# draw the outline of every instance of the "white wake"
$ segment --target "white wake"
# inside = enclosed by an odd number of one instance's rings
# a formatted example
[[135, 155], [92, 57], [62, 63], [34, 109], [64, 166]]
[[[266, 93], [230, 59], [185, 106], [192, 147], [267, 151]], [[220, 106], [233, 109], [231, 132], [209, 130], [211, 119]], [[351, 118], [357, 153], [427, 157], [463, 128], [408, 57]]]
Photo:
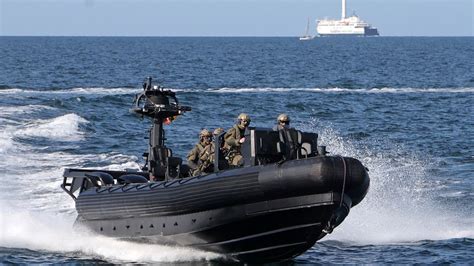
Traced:
[[328, 236], [324, 240], [337, 240], [347, 242], [366, 244], [396, 243], [426, 240], [437, 240], [468, 237], [466, 238], [474, 238], [474, 216], [455, 206], [451, 208], [445, 206], [436, 201], [435, 197], [441, 188], [437, 181], [429, 176], [427, 172], [431, 159], [408, 152], [408, 148], [392, 143], [383, 143], [385, 149], [381, 151], [373, 150], [371, 143], [382, 140], [369, 140], [365, 145], [355, 145], [350, 139], [345, 139], [337, 132], [330, 127], [320, 125], [316, 120], [307, 126], [306, 131], [316, 131], [320, 133], [320, 144], [327, 146], [332, 155], [337, 154], [357, 158], [368, 168], [371, 181], [369, 191], [365, 199], [358, 205], [352, 208], [346, 220]]

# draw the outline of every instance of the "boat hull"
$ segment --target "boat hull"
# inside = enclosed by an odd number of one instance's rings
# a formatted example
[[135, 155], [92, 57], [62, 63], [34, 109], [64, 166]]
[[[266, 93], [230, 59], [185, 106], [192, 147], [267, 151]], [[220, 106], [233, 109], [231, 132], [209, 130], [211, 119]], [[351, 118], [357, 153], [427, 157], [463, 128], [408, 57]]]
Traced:
[[322, 156], [278, 164], [239, 168], [205, 176], [158, 183], [134, 184], [89, 189], [81, 193], [75, 202], [79, 214], [77, 222], [98, 233], [108, 236], [149, 243], [166, 244], [185, 246], [220, 253], [244, 262], [269, 262], [283, 260], [300, 255], [344, 220], [352, 206], [358, 204], [368, 190], [369, 182], [367, 172], [360, 162], [352, 158], [332, 157]]

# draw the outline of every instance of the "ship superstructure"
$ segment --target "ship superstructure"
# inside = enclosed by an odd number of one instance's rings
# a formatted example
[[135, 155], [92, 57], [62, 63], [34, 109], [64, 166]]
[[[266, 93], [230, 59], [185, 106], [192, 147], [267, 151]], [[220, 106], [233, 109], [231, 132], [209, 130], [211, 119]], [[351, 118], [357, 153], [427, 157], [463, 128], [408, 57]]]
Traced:
[[346, 17], [346, 0], [342, 0], [342, 13], [341, 20], [322, 19], [317, 21], [317, 28], [316, 28], [318, 35], [322, 37], [327, 36], [378, 36], [379, 34], [377, 28], [373, 27], [369, 24], [360, 19], [357, 15], [354, 14], [349, 17]]

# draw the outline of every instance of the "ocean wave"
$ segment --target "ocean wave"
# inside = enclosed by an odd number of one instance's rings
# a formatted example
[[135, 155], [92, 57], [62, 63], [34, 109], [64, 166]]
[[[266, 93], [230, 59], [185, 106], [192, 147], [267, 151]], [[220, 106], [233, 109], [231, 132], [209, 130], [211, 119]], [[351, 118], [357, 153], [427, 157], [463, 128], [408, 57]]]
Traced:
[[93, 169], [101, 170], [122, 171], [131, 170], [138, 171], [141, 169], [141, 165], [138, 162], [138, 157], [133, 155], [129, 155], [118, 153], [113, 152], [109, 153], [105, 153], [93, 155], [90, 155], [90, 160], [102, 162], [105, 166], [95, 167]]
[[22, 105], [24, 106], [18, 105], [20, 106], [0, 106], [0, 117], [7, 117], [12, 115], [30, 113], [38, 112], [40, 110], [51, 110], [56, 108], [54, 108], [49, 106], [41, 105]]
[[4, 201], [0, 201], [0, 208], [2, 211], [0, 214], [0, 247], [48, 251], [53, 252], [81, 254], [81, 257], [87, 257], [101, 259], [118, 263], [125, 262], [174, 262], [207, 261], [221, 257], [220, 255], [213, 253], [194, 250], [190, 248], [174, 247], [128, 242], [102, 236], [96, 235], [84, 229], [72, 228], [73, 221], [74, 217], [70, 215], [41, 212], [28, 211], [20, 207], [16, 207]]
[[81, 117], [76, 114], [68, 114], [51, 119], [45, 120], [37, 120], [32, 122], [24, 128], [18, 130], [15, 134], [16, 136], [37, 137], [41, 137], [53, 139], [63, 141], [77, 141], [83, 139], [83, 133], [79, 130], [79, 125], [83, 123], [88, 123], [88, 121]]
[[[12, 134], [6, 131], [1, 131], [0, 134], [0, 154], [4, 154], [11, 150], [14, 147], [14, 143], [12, 138]], [[3, 127], [2, 129], [4, 129]]]
[[329, 125], [321, 125], [316, 119], [303, 126], [304, 131], [314, 131], [317, 127], [320, 133], [320, 143], [329, 147], [332, 155], [340, 154], [360, 159], [365, 166], [369, 168], [369, 173], [371, 180], [370, 188], [365, 199], [351, 210], [346, 220], [325, 239], [354, 243], [367, 244], [382, 244], [403, 243], [424, 240], [439, 240], [455, 238], [474, 238], [474, 231], [472, 227], [473, 217], [466, 217], [470, 207], [446, 206], [440, 203], [438, 197], [443, 190], [429, 174], [430, 158], [421, 157], [416, 154], [410, 154], [407, 148], [400, 144], [377, 139], [371, 141], [381, 141], [388, 151], [373, 150], [370, 143], [362, 144], [358, 146], [350, 139], [345, 138]]
[[[409, 87], [405, 88], [393, 88], [389, 87], [375, 88], [351, 88], [329, 87], [325, 88], [285, 87], [224, 87], [220, 88], [209, 88], [205, 89], [183, 88], [164, 88], [167, 90], [171, 90], [175, 92], [195, 92], [218, 93], [271, 93], [294, 92], [334, 93], [365, 93], [369, 94], [374, 93], [397, 93], [401, 94], [416, 93], [474, 93], [474, 87], [444, 88], [413, 88]], [[60, 95], [63, 94], [79, 96], [82, 95], [132, 95], [138, 93], [143, 90], [140, 88], [116, 88], [93, 87], [89, 88], [76, 88], [47, 90], [41, 89], [28, 89], [12, 88], [0, 90], [0, 94], [56, 94]]]
[[94, 87], [89, 88], [80, 88], [58, 89], [28, 89], [14, 88], [4, 89], [0, 90], [0, 94], [16, 94], [14, 95], [21, 94], [52, 94], [85, 95], [120, 95], [135, 94], [141, 90], [137, 88], [116, 88]]
[[334, 93], [399, 93], [403, 94], [408, 93], [474, 93], [474, 87], [454, 88], [384, 88], [364, 88], [358, 89], [333, 87], [335, 88], [274, 88], [270, 87], [252, 88], [226, 88], [211, 89], [205, 90], [209, 92], [224, 93], [239, 93], [243, 92], [250, 93], [269, 93], [276, 92], [274, 93], [287, 92], [299, 92]]
[[[26, 210], [57, 212], [75, 213], [74, 206], [74, 201], [65, 193], [60, 188], [64, 168], [84, 168], [84, 164], [89, 166], [96, 164], [97, 166], [88, 167], [91, 169], [103, 170], [138, 170], [141, 168], [137, 157], [118, 153], [86, 154], [72, 154], [64, 152], [44, 152], [20, 143], [12, 142], [13, 144], [11, 149], [5, 151], [0, 162], [0, 169], [4, 169], [0, 174], [0, 200], [13, 200], [19, 208]], [[33, 202], [28, 199], [34, 198]]]

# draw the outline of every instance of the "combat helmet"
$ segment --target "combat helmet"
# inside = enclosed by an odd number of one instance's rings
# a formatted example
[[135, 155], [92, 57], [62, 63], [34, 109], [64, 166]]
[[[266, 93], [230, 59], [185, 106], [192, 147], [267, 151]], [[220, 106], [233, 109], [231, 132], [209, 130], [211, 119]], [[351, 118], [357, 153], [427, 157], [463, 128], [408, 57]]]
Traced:
[[288, 124], [290, 123], [290, 119], [288, 115], [284, 113], [283, 113], [279, 115], [277, 119], [278, 124], [279, 123], [283, 123]]
[[202, 129], [199, 135], [199, 136], [201, 139], [205, 137], [212, 137], [212, 135], [210, 131], [206, 129]]
[[241, 113], [241, 115], [240, 113], [237, 119], [240, 121], [246, 121], [250, 122], [251, 120], [249, 115], [245, 113]]

